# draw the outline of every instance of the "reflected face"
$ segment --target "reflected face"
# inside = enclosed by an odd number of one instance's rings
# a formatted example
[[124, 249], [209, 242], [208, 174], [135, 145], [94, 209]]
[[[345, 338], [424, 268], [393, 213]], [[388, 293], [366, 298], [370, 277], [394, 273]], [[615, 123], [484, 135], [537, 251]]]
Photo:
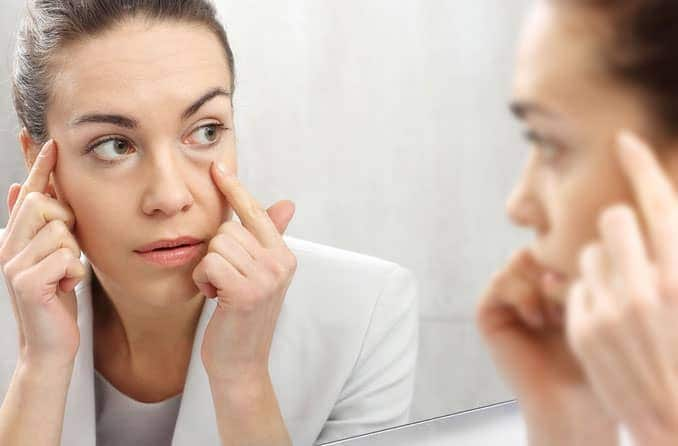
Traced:
[[526, 126], [526, 135], [532, 146], [526, 166], [507, 203], [508, 213], [516, 224], [529, 227], [537, 233], [532, 252], [541, 264], [560, 278], [558, 286], [544, 291], [555, 298], [562, 299], [569, 283], [576, 277], [578, 269], [578, 253], [585, 244], [597, 238], [597, 222], [600, 212], [607, 206], [621, 202], [632, 203], [632, 193], [622, 172], [616, 154], [616, 137], [619, 130], [628, 128], [647, 138], [652, 132], [652, 122], [642, 95], [631, 87], [616, 80], [607, 72], [600, 55], [612, 35], [605, 17], [591, 9], [543, 0], [535, 5], [526, 23], [519, 51], [515, 76], [512, 110]]
[[47, 119], [49, 134], [57, 141], [59, 156], [53, 180], [57, 195], [72, 208], [76, 219], [76, 237], [104, 286], [115, 287], [118, 294], [141, 296], [151, 304], [162, 305], [192, 297], [198, 293], [190, 274], [204, 254], [181, 267], [165, 268], [147, 263], [134, 251], [147, 244], [162, 239], [189, 236], [208, 241], [232, 212], [210, 177], [210, 162], [220, 160], [235, 171], [236, 159], [230, 91], [231, 80], [224, 51], [216, 35], [201, 26], [171, 22], [148, 24], [135, 18], [98, 37], [79, 41], [61, 50], [55, 62], [56, 74]]

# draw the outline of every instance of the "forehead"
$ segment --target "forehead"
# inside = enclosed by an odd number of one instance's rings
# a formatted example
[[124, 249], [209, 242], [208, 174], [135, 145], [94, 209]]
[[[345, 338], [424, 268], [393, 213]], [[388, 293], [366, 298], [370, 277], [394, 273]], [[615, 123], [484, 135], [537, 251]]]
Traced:
[[590, 8], [569, 5], [554, 1], [540, 0], [535, 4], [525, 22], [519, 45], [513, 88], [515, 97], [531, 101], [550, 102], [558, 102], [563, 99], [583, 98], [600, 90], [600, 87], [609, 85], [611, 78], [607, 71], [603, 57], [603, 50], [610, 41], [613, 35], [608, 21], [604, 15]]
[[149, 22], [139, 19], [133, 19], [118, 25], [100, 36], [77, 41], [63, 48], [54, 60], [55, 77], [52, 86], [52, 96], [50, 110], [70, 114], [87, 109], [99, 109], [105, 107], [129, 109], [132, 104], [135, 110], [142, 110], [146, 107], [158, 110], [157, 105], [172, 108], [172, 104], [183, 107], [210, 88], [221, 87], [230, 91], [230, 74], [224, 50], [217, 36], [206, 27], [187, 23], [171, 22]]

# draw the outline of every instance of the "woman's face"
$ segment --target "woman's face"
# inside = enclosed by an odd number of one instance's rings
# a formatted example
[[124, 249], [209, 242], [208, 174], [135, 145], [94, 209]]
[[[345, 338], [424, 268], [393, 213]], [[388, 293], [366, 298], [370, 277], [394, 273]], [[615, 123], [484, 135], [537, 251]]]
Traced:
[[576, 277], [578, 269], [578, 253], [585, 244], [597, 238], [597, 221], [602, 210], [610, 205], [622, 202], [632, 204], [633, 196], [616, 156], [616, 135], [622, 129], [629, 129], [647, 138], [652, 135], [652, 123], [642, 95], [630, 87], [617, 81], [608, 73], [600, 54], [612, 35], [605, 17], [590, 9], [543, 0], [537, 3], [526, 23], [519, 51], [514, 87], [512, 108], [517, 117], [523, 121], [533, 147], [526, 166], [507, 203], [508, 212], [514, 223], [532, 228], [537, 235], [532, 250], [537, 260], [547, 269], [560, 277], [558, 285], [545, 292], [555, 298], [562, 299], [569, 283]]
[[220, 160], [233, 170], [237, 167], [230, 90], [231, 79], [224, 51], [216, 35], [205, 27], [175, 22], [147, 23], [135, 18], [96, 38], [84, 39], [63, 49], [55, 61], [56, 73], [47, 119], [49, 135], [57, 141], [59, 156], [54, 176], [55, 193], [72, 208], [76, 219], [76, 237], [102, 282], [123, 295], [140, 296], [156, 306], [191, 298], [199, 292], [191, 280], [192, 271], [202, 256], [180, 268], [164, 268], [144, 262], [134, 251], [142, 246], [160, 239], [189, 236], [208, 241], [231, 212], [225, 199], [213, 183], [209, 170], [211, 162]]

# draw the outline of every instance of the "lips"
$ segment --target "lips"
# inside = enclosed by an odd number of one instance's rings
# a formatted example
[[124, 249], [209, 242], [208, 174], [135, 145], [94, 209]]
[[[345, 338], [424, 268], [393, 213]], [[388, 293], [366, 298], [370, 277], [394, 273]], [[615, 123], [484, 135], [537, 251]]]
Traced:
[[173, 239], [165, 239], [159, 240], [143, 246], [134, 251], [140, 253], [145, 253], [158, 250], [163, 250], [185, 246], [191, 246], [202, 243], [203, 240], [188, 236], [184, 236]]

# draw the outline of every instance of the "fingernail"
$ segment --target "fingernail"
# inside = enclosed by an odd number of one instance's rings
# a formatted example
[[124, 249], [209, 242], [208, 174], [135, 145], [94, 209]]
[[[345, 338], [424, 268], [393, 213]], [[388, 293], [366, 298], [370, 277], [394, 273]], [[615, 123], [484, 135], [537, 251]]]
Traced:
[[225, 168], [222, 162], [217, 162], [216, 165], [217, 170], [222, 174], [225, 175]]
[[219, 172], [224, 176], [228, 178], [233, 176], [233, 173], [229, 170], [227, 170], [226, 165], [222, 162], [220, 161], [216, 163], [216, 167]]
[[41, 156], [48, 156], [53, 148], [54, 144], [54, 140], [52, 139], [50, 139], [43, 147], [41, 152]]

